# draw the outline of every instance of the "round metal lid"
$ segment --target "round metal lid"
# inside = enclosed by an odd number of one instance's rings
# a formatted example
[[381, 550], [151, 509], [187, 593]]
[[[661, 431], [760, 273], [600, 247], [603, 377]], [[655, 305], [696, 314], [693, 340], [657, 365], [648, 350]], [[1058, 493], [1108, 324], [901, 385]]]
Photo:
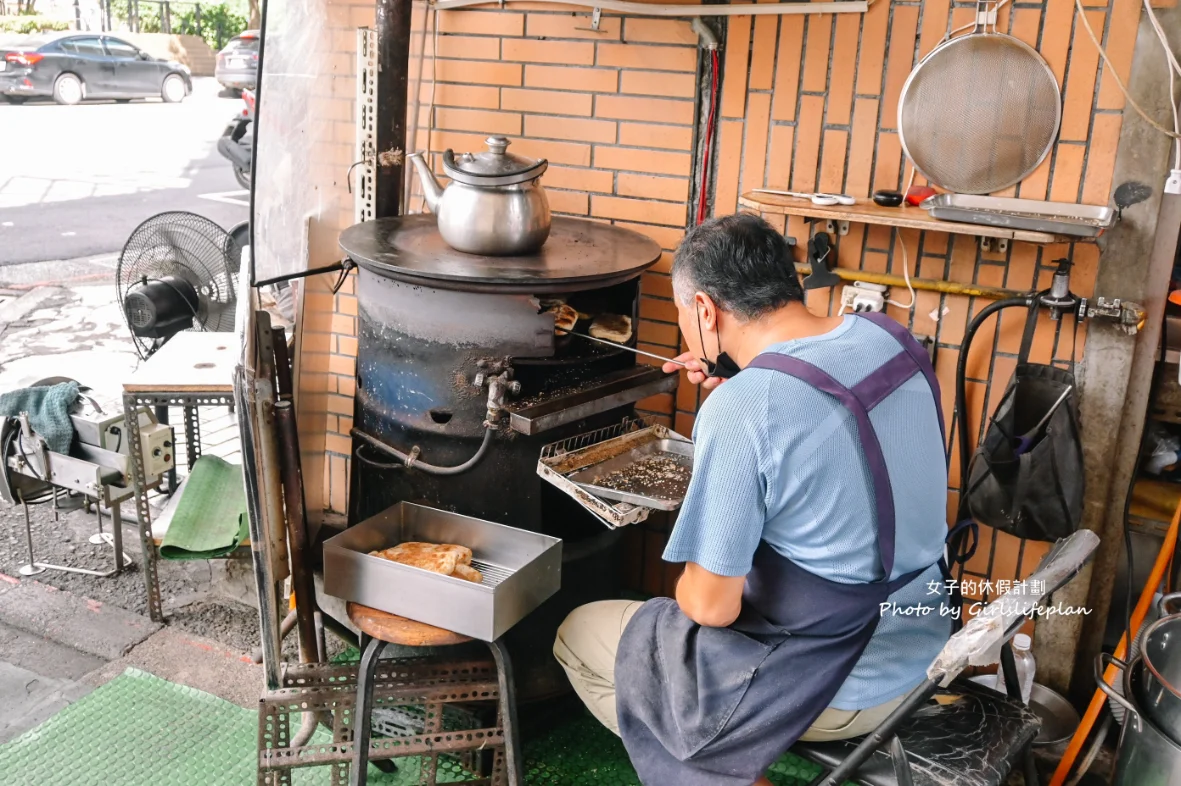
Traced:
[[549, 239], [539, 251], [527, 256], [503, 257], [473, 255], [454, 250], [443, 241], [432, 214], [421, 214], [362, 222], [347, 229], [340, 235], [340, 247], [357, 265], [397, 280], [443, 289], [536, 294], [572, 291], [614, 284], [636, 277], [659, 259], [661, 250], [656, 242], [634, 231], [598, 222], [559, 216], [554, 218]]
[[446, 150], [443, 155], [444, 170], [448, 177], [472, 185], [507, 185], [537, 178], [549, 167], [546, 159], [536, 160], [505, 152], [511, 142], [504, 136], [490, 136], [484, 141], [488, 148], [488, 152], [455, 154], [451, 149]]

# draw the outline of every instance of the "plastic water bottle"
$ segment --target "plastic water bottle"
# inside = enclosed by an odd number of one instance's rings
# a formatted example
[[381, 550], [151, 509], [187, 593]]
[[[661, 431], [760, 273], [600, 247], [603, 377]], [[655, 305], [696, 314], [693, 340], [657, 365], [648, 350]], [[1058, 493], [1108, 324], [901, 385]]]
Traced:
[[[1036, 669], [1035, 659], [1031, 651], [1031, 639], [1028, 635], [1019, 633], [1014, 637], [1012, 645], [1017, 675], [1019, 682], [1021, 699], [1024, 704], [1029, 705]], [[1007, 695], [1007, 690], [1002, 667], [997, 669], [996, 690]]]

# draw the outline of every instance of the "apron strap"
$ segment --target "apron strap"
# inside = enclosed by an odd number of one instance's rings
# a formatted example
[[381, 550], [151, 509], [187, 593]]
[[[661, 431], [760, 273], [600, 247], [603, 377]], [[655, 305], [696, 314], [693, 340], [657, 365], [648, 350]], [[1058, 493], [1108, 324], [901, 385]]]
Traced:
[[927, 352], [914, 338], [908, 330], [894, 319], [880, 312], [862, 312], [855, 315], [871, 322], [884, 330], [892, 336], [923, 373], [931, 390], [935, 402], [941, 435], [945, 444], [947, 444], [941, 392], [937, 376]]
[[[808, 385], [835, 398], [853, 415], [869, 468], [874, 490], [879, 555], [884, 574], [882, 581], [888, 582], [893, 569], [895, 552], [895, 509], [889, 475], [880, 443], [869, 417], [869, 410], [855, 392], [841, 384], [821, 369], [801, 359], [778, 353], [763, 353], [753, 359], [748, 367], [774, 370], [796, 378]], [[912, 365], [902, 383], [916, 372]], [[885, 366], [872, 374], [871, 379], [886, 369]], [[878, 395], [876, 383], [872, 394]], [[888, 375], [896, 379], [897, 373]]]

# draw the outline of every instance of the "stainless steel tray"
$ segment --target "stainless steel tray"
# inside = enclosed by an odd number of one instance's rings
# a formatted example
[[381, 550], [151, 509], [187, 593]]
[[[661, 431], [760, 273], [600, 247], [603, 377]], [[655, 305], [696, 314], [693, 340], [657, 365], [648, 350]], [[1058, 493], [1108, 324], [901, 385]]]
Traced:
[[633, 478], [629, 488], [620, 489], [601, 484], [608, 476], [657, 459], [668, 459], [692, 472], [693, 442], [663, 426], [638, 419], [626, 419], [621, 424], [547, 445], [543, 450], [538, 466], [538, 474], [562, 490], [612, 528], [643, 521], [652, 510], [676, 510], [682, 502], [688, 478], [681, 484]]
[[[619, 445], [624, 452], [571, 474], [568, 478], [596, 496], [668, 511], [677, 510], [684, 498], [692, 468], [693, 443], [673, 438], [655, 438], [635, 446]], [[628, 481], [623, 489], [614, 488], [603, 481], [614, 475], [633, 472], [654, 461], [665, 460], [686, 471], [681, 478], [664, 482], [659, 479], [637, 477]]]
[[[496, 640], [558, 590], [560, 583], [562, 542], [557, 538], [403, 501], [327, 540], [324, 545], [324, 590], [329, 594], [485, 641]], [[481, 585], [387, 560], [367, 553], [409, 541], [459, 544], [473, 550], [472, 565], [484, 573]]]
[[957, 194], [939, 194], [922, 201], [921, 206], [935, 219], [1013, 229], [1083, 237], [1096, 237], [1115, 224], [1116, 212], [1112, 207], [1011, 198]]

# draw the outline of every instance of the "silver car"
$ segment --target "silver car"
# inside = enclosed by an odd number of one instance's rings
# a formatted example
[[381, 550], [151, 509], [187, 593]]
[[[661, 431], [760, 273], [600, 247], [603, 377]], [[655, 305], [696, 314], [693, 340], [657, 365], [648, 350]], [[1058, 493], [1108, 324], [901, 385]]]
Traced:
[[236, 93], [244, 89], [256, 89], [260, 39], [262, 34], [256, 30], [248, 30], [231, 39], [216, 57], [215, 77], [222, 86]]

